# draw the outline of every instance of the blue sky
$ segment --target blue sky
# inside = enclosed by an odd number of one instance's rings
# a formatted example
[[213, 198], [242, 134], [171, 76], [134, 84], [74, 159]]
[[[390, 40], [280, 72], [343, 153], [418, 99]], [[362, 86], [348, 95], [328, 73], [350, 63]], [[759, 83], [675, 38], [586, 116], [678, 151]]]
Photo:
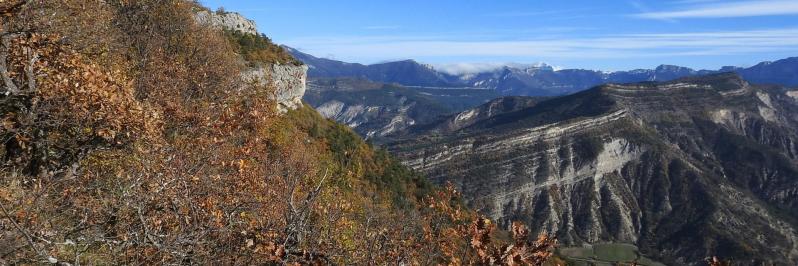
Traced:
[[200, 0], [203, 4], [213, 9], [223, 6], [227, 11], [236, 11], [256, 21], [260, 32], [270, 36], [275, 42], [293, 47], [312, 55], [350, 62], [371, 63], [407, 59], [412, 59], [444, 68], [479, 67], [511, 62], [520, 63], [544, 62], [560, 67], [605, 70], [621, 70], [655, 67], [660, 64], [671, 64], [703, 69], [716, 69], [724, 65], [749, 66], [759, 62], [798, 56], [798, 0], [739, 0], [733, 1], [699, 0], [647, 1], [640, 0], [616, 1], [580, 0], [576, 1], [498, 0], [491, 1], [461, 0], [295, 0], [238, 1]]

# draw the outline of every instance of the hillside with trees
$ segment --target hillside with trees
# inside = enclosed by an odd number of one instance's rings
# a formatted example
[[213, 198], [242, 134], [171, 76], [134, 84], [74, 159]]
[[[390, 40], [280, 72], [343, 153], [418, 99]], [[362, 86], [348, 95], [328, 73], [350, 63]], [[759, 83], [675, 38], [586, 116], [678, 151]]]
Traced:
[[346, 127], [326, 119], [307, 106], [280, 115], [270, 97], [274, 88], [240, 80], [241, 72], [250, 63], [244, 60], [291, 62], [263, 36], [238, 36], [194, 22], [193, 10], [201, 7], [195, 2], [179, 0], [123, 1], [80, 0], [46, 1], [13, 0], [0, 2], [0, 141], [0, 264], [234, 264], [406, 264], [421, 265], [444, 264], [542, 264], [551, 257], [555, 239], [531, 236], [522, 224], [512, 224], [510, 233], [500, 231], [494, 223], [463, 207], [453, 187], [437, 188], [387, 154], [372, 147]]

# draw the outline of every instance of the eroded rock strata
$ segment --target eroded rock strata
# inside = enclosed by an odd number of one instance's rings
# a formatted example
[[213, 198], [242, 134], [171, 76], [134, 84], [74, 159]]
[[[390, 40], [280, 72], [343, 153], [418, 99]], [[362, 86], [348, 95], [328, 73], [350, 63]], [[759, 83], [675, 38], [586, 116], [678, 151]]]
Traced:
[[[754, 86], [731, 74], [682, 79], [667, 83], [609, 84], [572, 95], [541, 102], [522, 109], [479, 118], [459, 126], [446, 125], [419, 127], [391, 145], [390, 149], [402, 158], [405, 164], [426, 174], [436, 183], [452, 182], [463, 192], [469, 204], [507, 227], [511, 221], [520, 220], [539, 231], [555, 232], [564, 245], [609, 242], [630, 243], [639, 246], [644, 254], [670, 264], [695, 264], [712, 255], [723, 256], [744, 264], [762, 262], [790, 265], [798, 263], [798, 235], [795, 219], [798, 215], [798, 157], [796, 143], [798, 139], [798, 103], [793, 92], [783, 88]], [[449, 122], [474, 117], [476, 111], [471, 110], [452, 116]]]

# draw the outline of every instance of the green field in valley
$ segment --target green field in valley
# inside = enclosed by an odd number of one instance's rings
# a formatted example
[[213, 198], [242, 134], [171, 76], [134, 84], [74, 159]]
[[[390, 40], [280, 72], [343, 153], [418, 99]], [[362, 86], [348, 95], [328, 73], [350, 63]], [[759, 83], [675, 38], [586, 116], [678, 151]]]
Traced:
[[645, 257], [640, 254], [636, 246], [628, 244], [606, 243], [608, 244], [600, 244], [586, 245], [579, 247], [567, 247], [558, 249], [557, 254], [567, 261], [569, 265], [608, 265], [629, 264], [636, 261], [638, 265], [653, 266], [663, 266], [665, 265]]

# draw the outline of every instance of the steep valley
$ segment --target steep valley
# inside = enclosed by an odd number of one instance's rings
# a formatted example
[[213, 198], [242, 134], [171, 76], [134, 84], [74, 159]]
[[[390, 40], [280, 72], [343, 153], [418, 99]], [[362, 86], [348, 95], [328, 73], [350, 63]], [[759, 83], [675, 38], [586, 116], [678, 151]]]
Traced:
[[798, 136], [798, 102], [791, 91], [779, 87], [751, 85], [734, 74], [718, 74], [663, 83], [607, 84], [576, 94], [540, 102], [521, 109], [479, 118], [459, 126], [451, 126], [451, 122], [486, 106], [453, 115], [446, 124], [411, 127], [389, 144], [390, 150], [411, 167], [427, 175], [436, 184], [451, 182], [462, 191], [470, 206], [487, 214], [506, 228], [512, 220], [520, 220], [536, 230], [554, 232], [565, 245], [613, 242], [634, 244], [646, 255], [669, 264], [695, 264], [714, 254], [745, 264], [772, 263], [788, 265], [798, 262], [797, 204], [798, 176], [796, 152]]
[[[796, 74], [798, 56], [745, 68], [725, 67], [717, 71], [662, 65], [654, 69], [611, 72], [557, 68], [544, 64], [507, 66], [470, 73], [451, 73], [409, 59], [368, 65], [318, 58], [275, 43], [250, 19], [221, 7], [214, 11], [194, 0], [78, 0], [46, 1], [0, 0], [0, 171], [0, 265], [251, 265], [704, 265], [715, 256], [739, 265], [798, 265], [798, 92]], [[284, 30], [261, 24], [284, 39]]]
[[334, 79], [312, 79], [309, 83], [308, 90], [304, 95], [303, 99], [320, 112], [324, 116], [349, 126], [365, 138], [375, 141], [379, 141], [384, 137], [406, 129], [411, 126], [432, 123], [447, 115], [465, 110], [482, 104], [501, 95], [492, 90], [476, 89], [464, 89], [410, 88], [394, 84], [387, 84], [374, 82], [362, 79], [346, 78], [336, 78]]

